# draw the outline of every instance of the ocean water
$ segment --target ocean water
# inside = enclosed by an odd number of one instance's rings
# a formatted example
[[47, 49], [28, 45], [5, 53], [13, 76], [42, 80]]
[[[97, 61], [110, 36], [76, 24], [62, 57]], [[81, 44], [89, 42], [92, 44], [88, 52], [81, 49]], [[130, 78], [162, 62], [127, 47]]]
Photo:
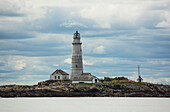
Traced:
[[60, 98], [0, 98], [0, 112], [170, 112], [170, 98], [128, 98], [114, 97], [112, 98], [108, 97], [102, 98], [98, 97], [88, 98], [89, 97], [77, 98], [73, 97], [69, 98], [65, 98], [58, 97]]

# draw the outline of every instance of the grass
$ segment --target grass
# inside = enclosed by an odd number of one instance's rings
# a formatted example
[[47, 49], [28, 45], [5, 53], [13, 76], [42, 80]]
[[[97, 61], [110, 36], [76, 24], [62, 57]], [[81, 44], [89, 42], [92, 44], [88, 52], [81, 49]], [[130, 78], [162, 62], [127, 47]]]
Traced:
[[[122, 84], [120, 83], [124, 84], [122, 83], [127, 84], [125, 83], [134, 84], [149, 84], [153, 85], [166, 86], [164, 85], [169, 86], [168, 84], [155, 84], [147, 82], [138, 82], [130, 80], [112, 80], [110, 81], [103, 81], [104, 84], [110, 84], [108, 83], [115, 84]], [[68, 83], [72, 84], [72, 81], [70, 80], [61, 81], [47, 80], [47, 82], [59, 82]], [[76, 85], [94, 85], [97, 83], [73, 83]], [[99, 82], [96, 84], [102, 84], [102, 82], [100, 79]]]

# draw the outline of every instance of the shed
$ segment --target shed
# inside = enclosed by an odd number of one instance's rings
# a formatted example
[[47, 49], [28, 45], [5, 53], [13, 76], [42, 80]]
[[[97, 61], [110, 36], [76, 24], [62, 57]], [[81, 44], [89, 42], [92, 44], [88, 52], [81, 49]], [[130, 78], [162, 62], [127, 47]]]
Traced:
[[141, 76], [139, 75], [138, 79], [137, 80], [138, 82], [142, 82], [143, 80]]

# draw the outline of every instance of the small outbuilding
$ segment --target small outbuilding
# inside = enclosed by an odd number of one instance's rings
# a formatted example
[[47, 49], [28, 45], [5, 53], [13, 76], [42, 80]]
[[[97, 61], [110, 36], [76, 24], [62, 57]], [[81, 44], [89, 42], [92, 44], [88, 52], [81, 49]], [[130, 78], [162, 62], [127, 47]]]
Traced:
[[141, 76], [139, 75], [138, 79], [137, 80], [138, 82], [142, 82], [143, 80]]
[[62, 70], [58, 69], [57, 70], [53, 72], [50, 76], [50, 79], [53, 80], [69, 80], [69, 74]]
[[74, 83], [98, 83], [99, 81], [99, 79], [95, 76], [91, 75], [91, 73], [83, 73], [82, 75], [74, 77], [73, 81], [71, 82]]

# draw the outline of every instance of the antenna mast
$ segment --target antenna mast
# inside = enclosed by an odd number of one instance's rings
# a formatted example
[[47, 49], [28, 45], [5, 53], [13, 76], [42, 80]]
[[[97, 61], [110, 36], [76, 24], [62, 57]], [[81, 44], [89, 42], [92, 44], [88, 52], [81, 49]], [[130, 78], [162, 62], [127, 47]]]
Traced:
[[138, 76], [140, 76], [140, 65], [138, 65]]

